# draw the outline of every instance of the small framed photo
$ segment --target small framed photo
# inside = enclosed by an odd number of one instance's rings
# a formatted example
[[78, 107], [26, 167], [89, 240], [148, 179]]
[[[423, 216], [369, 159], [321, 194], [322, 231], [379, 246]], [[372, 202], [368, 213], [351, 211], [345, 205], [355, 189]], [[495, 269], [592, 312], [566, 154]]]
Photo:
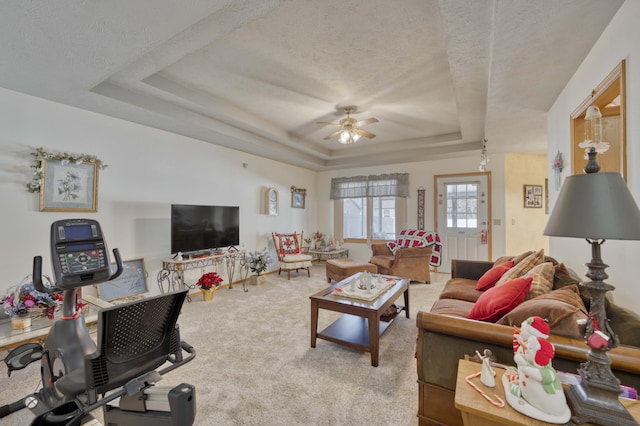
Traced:
[[[107, 301], [112, 301], [126, 298], [148, 292], [147, 275], [143, 258], [123, 261], [123, 271], [120, 276], [112, 280], [97, 285], [97, 294], [100, 299]], [[116, 271], [112, 270], [112, 273]]]
[[97, 212], [98, 164], [89, 162], [77, 163], [64, 160], [42, 160], [43, 180], [40, 190], [40, 211], [89, 212]]
[[543, 185], [524, 185], [524, 208], [542, 208], [543, 200]]
[[305, 203], [306, 189], [301, 188], [297, 188], [292, 186], [291, 191], [292, 195], [291, 204], [292, 208], [300, 208], [304, 209], [305, 207]]

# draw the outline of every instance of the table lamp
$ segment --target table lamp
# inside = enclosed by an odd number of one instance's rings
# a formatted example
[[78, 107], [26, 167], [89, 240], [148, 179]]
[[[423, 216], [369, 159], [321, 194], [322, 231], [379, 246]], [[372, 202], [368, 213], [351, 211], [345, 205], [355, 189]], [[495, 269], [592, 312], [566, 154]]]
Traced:
[[584, 238], [592, 247], [592, 260], [586, 264], [588, 271], [585, 275], [591, 280], [579, 284], [589, 291], [591, 302], [584, 337], [589, 349], [587, 360], [578, 370], [582, 379], [580, 384], [569, 387], [566, 392], [574, 413], [573, 422], [579, 424], [587, 422], [603, 425], [638, 425], [618, 399], [621, 392], [620, 382], [612, 373], [607, 352], [619, 345], [619, 339], [609, 325], [605, 308], [605, 294], [616, 288], [603, 281], [609, 277], [604, 270], [609, 266], [602, 262], [600, 249], [606, 239], [629, 240], [640, 240], [640, 212], [626, 184], [619, 173], [599, 173], [595, 149], [591, 148], [588, 154], [589, 159], [584, 174], [567, 177], [561, 189], [556, 203], [543, 234], [550, 236]]

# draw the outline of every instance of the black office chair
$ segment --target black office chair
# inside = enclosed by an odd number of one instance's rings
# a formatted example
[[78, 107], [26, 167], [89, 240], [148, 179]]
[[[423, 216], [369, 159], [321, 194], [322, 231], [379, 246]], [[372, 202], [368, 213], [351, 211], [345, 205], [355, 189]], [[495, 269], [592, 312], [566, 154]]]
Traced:
[[[195, 418], [195, 388], [187, 384], [181, 384], [171, 389], [155, 388], [153, 399], [144, 393], [165, 374], [195, 358], [195, 349], [180, 340], [177, 320], [187, 292], [180, 291], [118, 305], [101, 310], [98, 319], [97, 351], [85, 356], [85, 368], [75, 370], [57, 379], [55, 389], [66, 397], [67, 403], [37, 417], [33, 424], [64, 424], [73, 425], [91, 411], [102, 406], [105, 424], [166, 425], [192, 425]], [[155, 370], [167, 362], [171, 364], [160, 371]], [[183, 349], [190, 355], [185, 358], [181, 355]]]

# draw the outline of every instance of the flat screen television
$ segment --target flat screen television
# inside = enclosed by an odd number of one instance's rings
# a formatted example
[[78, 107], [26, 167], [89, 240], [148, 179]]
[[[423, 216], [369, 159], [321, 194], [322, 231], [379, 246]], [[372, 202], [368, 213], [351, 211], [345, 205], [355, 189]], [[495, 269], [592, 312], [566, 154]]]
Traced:
[[186, 253], [239, 245], [239, 207], [235, 206], [178, 205], [171, 205], [171, 253], [179, 252]]

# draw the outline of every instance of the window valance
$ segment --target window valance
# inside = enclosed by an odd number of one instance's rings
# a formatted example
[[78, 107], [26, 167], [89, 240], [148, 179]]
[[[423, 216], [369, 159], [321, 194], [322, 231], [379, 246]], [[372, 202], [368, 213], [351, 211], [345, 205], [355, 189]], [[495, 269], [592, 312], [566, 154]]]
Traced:
[[389, 174], [362, 176], [332, 178], [331, 187], [330, 199], [358, 198], [367, 197], [381, 197], [385, 196], [408, 197], [409, 191], [409, 174], [406, 173], [402, 174]]

